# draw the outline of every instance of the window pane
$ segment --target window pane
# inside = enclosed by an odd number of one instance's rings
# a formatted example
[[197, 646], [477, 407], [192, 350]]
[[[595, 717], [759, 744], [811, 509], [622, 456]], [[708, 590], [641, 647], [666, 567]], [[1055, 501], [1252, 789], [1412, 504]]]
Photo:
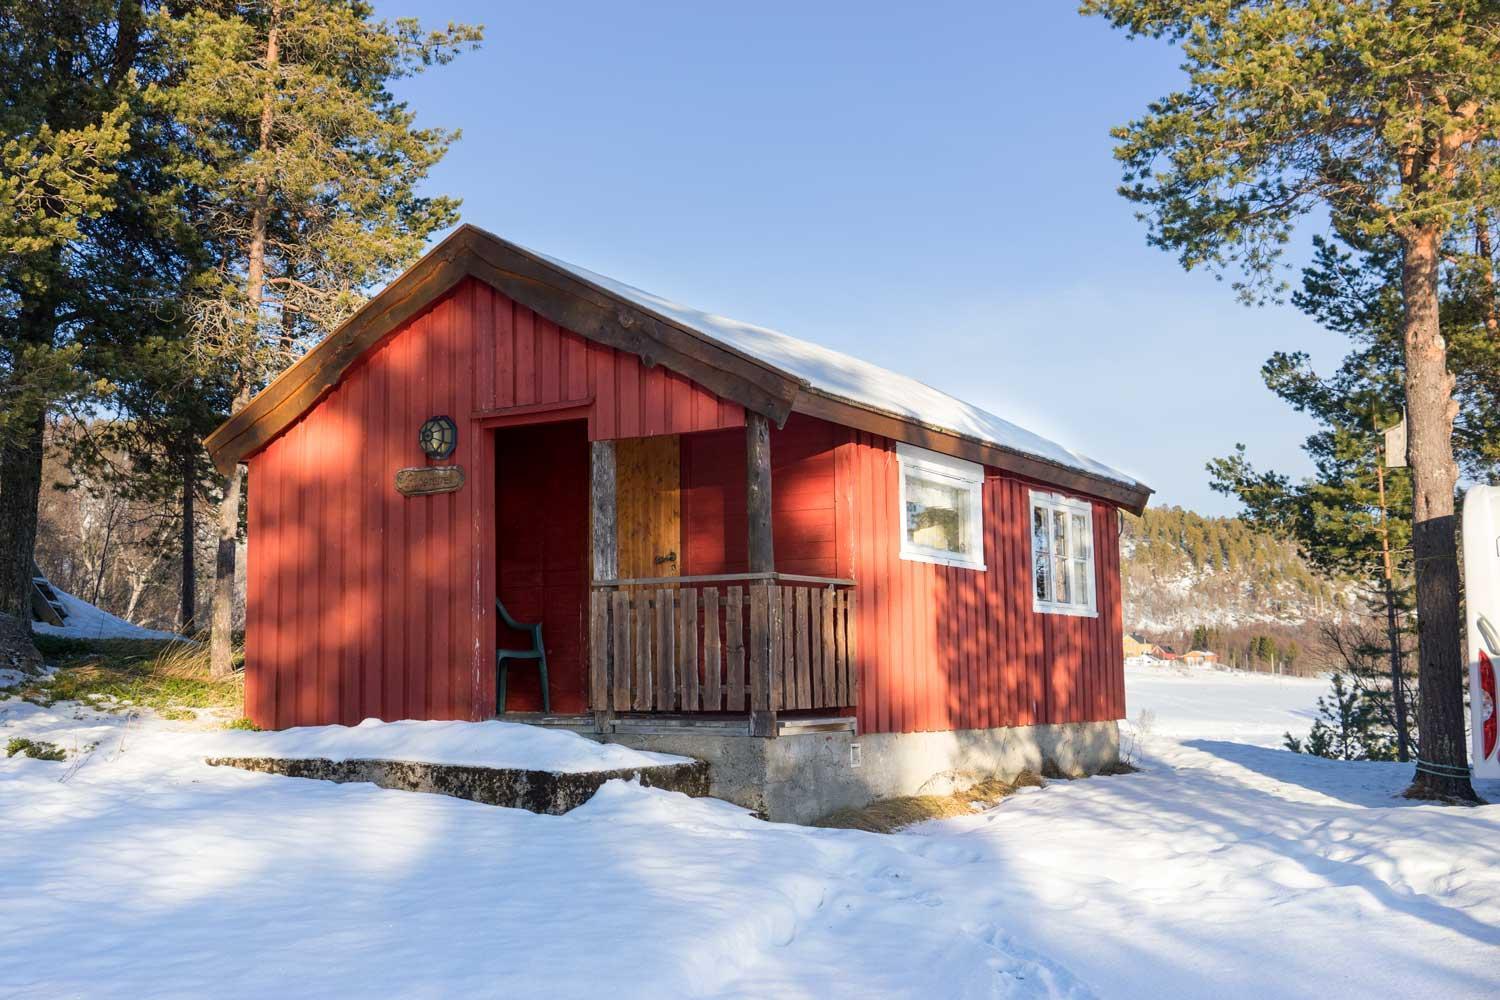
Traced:
[[975, 487], [950, 487], [949, 490], [955, 502], [953, 507], [952, 524], [953, 551], [978, 556], [978, 540], [972, 536], [974, 506], [977, 496]]
[[1052, 513], [1053, 521], [1054, 552], [1059, 556], [1065, 558], [1070, 554], [1071, 549], [1068, 543], [1066, 513], [1055, 509]]
[[1088, 561], [1081, 559], [1072, 562], [1073, 576], [1072, 593], [1073, 602], [1081, 606], [1087, 607], [1089, 603], [1090, 586], [1091, 582]]
[[1050, 547], [1050, 522], [1047, 509], [1041, 506], [1032, 506], [1032, 515], [1034, 578], [1035, 599], [1043, 601], [1052, 601], [1052, 581]]
[[1055, 592], [1054, 600], [1059, 603], [1071, 603], [1073, 599], [1067, 560], [1060, 556], [1054, 556], [1054, 567], [1053, 571]]
[[972, 493], [961, 486], [926, 478], [915, 472], [908, 472], [905, 477], [907, 536], [914, 545], [960, 554], [970, 551], [969, 529]]
[[1091, 555], [1092, 547], [1092, 540], [1088, 522], [1089, 518], [1081, 513], [1071, 513], [1072, 534], [1075, 557], [1087, 558]]

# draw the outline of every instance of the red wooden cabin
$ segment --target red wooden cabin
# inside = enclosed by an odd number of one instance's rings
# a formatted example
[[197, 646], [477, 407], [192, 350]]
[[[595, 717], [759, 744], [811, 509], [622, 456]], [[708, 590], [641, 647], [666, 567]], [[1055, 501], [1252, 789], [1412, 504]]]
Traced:
[[[249, 526], [246, 714], [262, 728], [400, 718], [484, 719], [496, 715], [495, 650], [524, 644], [496, 619], [497, 596], [516, 619], [544, 623], [552, 710], [605, 730], [639, 716], [741, 720], [750, 732], [773, 737], [793, 719], [854, 717], [860, 734], [933, 732], [1116, 720], [1124, 714], [1117, 509], [1141, 511], [1151, 491], [1130, 478], [905, 377], [775, 332], [693, 311], [463, 226], [218, 429], [207, 442], [221, 471], [247, 462]], [[536, 670], [512, 666], [507, 712], [535, 712], [541, 705]], [[433, 416], [451, 417], [457, 446], [447, 457], [427, 458], [418, 431]]]

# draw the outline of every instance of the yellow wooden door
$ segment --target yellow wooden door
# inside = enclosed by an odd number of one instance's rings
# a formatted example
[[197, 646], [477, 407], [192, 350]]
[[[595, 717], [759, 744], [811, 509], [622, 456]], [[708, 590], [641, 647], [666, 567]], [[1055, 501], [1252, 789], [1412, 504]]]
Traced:
[[616, 469], [617, 541], [620, 579], [679, 576], [682, 559], [680, 477], [680, 442], [677, 434], [644, 438], [622, 439], [616, 442]]

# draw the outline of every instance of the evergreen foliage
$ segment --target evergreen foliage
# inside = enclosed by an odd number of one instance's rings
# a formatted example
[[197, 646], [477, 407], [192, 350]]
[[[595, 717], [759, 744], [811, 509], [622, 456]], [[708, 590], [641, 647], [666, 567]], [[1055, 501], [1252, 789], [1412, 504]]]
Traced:
[[[1274, 393], [1320, 426], [1302, 445], [1314, 465], [1314, 475], [1302, 481], [1252, 466], [1243, 446], [1207, 465], [1214, 490], [1241, 500], [1250, 525], [1293, 540], [1307, 559], [1322, 570], [1364, 581], [1374, 592], [1384, 572], [1382, 534], [1388, 532], [1395, 589], [1403, 609], [1411, 607], [1413, 490], [1408, 468], [1384, 468], [1384, 430], [1402, 420], [1404, 367], [1398, 254], [1389, 239], [1368, 240], [1347, 232], [1342, 237], [1315, 237], [1313, 262], [1303, 269], [1301, 286], [1292, 299], [1303, 312], [1351, 340], [1352, 350], [1328, 377], [1318, 375], [1305, 352], [1275, 352], [1262, 368], [1263, 380]], [[1500, 474], [1500, 338], [1486, 327], [1484, 292], [1457, 267], [1443, 272], [1442, 303], [1452, 363], [1457, 372], [1454, 447], [1461, 465], [1478, 480]], [[1385, 510], [1381, 509], [1381, 471]]]
[[1330, 694], [1318, 697], [1319, 718], [1315, 720], [1308, 736], [1300, 740], [1287, 732], [1283, 737], [1286, 748], [1295, 752], [1342, 760], [1395, 760], [1395, 743], [1390, 733], [1383, 731], [1376, 706], [1362, 689], [1347, 682], [1344, 674], [1336, 672], [1332, 676]]
[[138, 331], [121, 305], [147, 293], [158, 267], [154, 221], [149, 210], [152, 172], [144, 161], [152, 148], [136, 110], [137, 68], [148, 48], [141, 2], [95, 0], [42, 0], [0, 8], [0, 287], [0, 611], [27, 617], [45, 417], [62, 403], [84, 399], [108, 387], [110, 373], [99, 364], [109, 354], [94, 348], [130, 340]]
[[361, 0], [217, 0], [157, 19], [173, 74], [145, 92], [146, 101], [177, 123], [180, 149], [169, 167], [181, 185], [188, 221], [215, 252], [189, 301], [202, 349], [222, 355], [248, 385], [256, 388], [361, 306], [368, 290], [419, 257], [429, 235], [456, 222], [458, 199], [418, 195], [417, 188], [459, 133], [417, 126], [414, 113], [390, 92], [392, 82], [447, 61], [480, 41], [481, 29], [463, 24], [428, 33], [414, 20], [383, 21]]
[[[478, 44], [482, 29], [464, 24], [427, 32], [414, 20], [380, 21], [364, 0], [209, 0], [182, 11], [162, 11], [155, 20], [172, 73], [160, 84], [146, 88], [145, 101], [176, 124], [180, 137], [169, 169], [179, 185], [186, 219], [210, 253], [187, 300], [193, 346], [204, 367], [224, 380], [231, 412], [353, 312], [373, 287], [416, 259], [431, 234], [457, 220], [457, 199], [418, 195], [417, 189], [458, 133], [417, 127], [414, 114], [389, 90], [394, 81], [437, 65]], [[236, 550], [242, 527], [242, 472], [232, 470], [218, 499], [218, 542], [212, 599], [211, 646], [215, 670], [227, 672], [231, 658]]]

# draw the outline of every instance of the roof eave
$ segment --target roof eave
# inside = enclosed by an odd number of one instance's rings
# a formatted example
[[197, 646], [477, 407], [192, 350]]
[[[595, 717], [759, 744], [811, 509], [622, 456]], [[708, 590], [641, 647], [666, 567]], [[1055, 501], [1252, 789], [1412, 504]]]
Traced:
[[804, 387], [793, 403], [793, 410], [900, 441], [998, 468], [1019, 476], [1104, 500], [1138, 516], [1145, 508], [1154, 490], [1141, 483], [1128, 483], [1063, 464], [875, 407], [812, 387]]

